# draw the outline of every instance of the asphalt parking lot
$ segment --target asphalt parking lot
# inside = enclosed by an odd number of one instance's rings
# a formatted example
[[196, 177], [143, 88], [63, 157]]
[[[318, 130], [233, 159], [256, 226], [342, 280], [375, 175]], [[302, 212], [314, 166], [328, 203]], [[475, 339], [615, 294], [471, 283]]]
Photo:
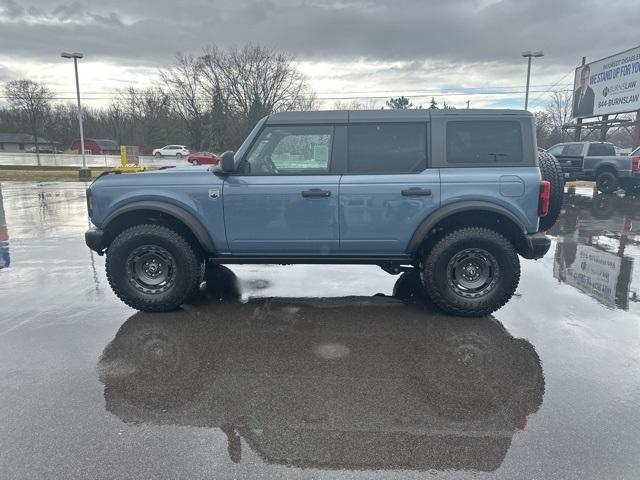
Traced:
[[0, 331], [0, 478], [331, 478], [463, 478], [636, 479], [640, 466], [640, 197], [594, 195], [588, 188], [566, 193], [564, 213], [552, 231], [554, 242], [546, 257], [538, 261], [522, 260], [522, 278], [516, 296], [492, 317], [472, 320], [445, 316], [423, 302], [410, 273], [397, 278], [371, 266], [237, 266], [219, 271], [223, 288], [213, 288], [176, 313], [140, 314], [117, 301], [104, 276], [104, 260], [84, 246], [83, 231], [88, 228], [83, 183], [36, 184], [3, 182], [2, 195], [8, 239], [0, 245]]

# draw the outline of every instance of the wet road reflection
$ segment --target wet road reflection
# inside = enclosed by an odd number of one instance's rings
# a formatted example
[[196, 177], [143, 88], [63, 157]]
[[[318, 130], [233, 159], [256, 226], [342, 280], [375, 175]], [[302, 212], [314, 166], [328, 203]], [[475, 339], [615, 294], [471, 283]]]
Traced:
[[397, 280], [396, 294], [413, 302], [409, 303], [387, 296], [330, 298], [267, 298], [238, 302], [240, 294], [227, 287], [237, 283], [232, 272], [221, 266], [217, 274], [224, 291], [209, 291], [209, 300], [184, 311], [167, 314], [135, 314], [127, 320], [104, 351], [98, 366], [107, 409], [127, 423], [167, 424], [218, 428], [226, 434], [229, 458], [241, 463], [243, 448], [251, 448], [267, 463], [327, 469], [495, 470], [502, 463], [515, 432], [525, 428], [528, 416], [540, 407], [544, 391], [543, 371], [534, 348], [527, 340], [513, 338], [495, 319], [454, 319], [433, 313], [420, 300], [419, 276], [406, 273]]
[[515, 296], [491, 318], [466, 319], [444, 316], [425, 303], [411, 275], [391, 276], [374, 266], [322, 265], [235, 265], [230, 269], [213, 270], [208, 277], [211, 289], [176, 313], [149, 315], [134, 312], [113, 295], [104, 276], [104, 257], [92, 256], [82, 239], [87, 222], [83, 183], [1, 183], [5, 217], [10, 232], [11, 266], [0, 271], [0, 478], [281, 479], [423, 479], [432, 475], [445, 479], [635, 479], [640, 468], [639, 409], [640, 396], [639, 205], [635, 196], [593, 196], [589, 188], [567, 193], [566, 209], [552, 233], [553, 244], [545, 259], [522, 262], [522, 277]]
[[629, 301], [638, 302], [638, 281], [633, 276], [634, 261], [640, 252], [640, 196], [619, 196], [615, 194], [598, 194], [594, 196], [572, 192], [565, 195], [564, 206], [564, 213], [550, 233], [558, 236], [555, 252], [553, 274], [555, 278], [574, 287], [605, 305], [612, 308], [629, 309]]

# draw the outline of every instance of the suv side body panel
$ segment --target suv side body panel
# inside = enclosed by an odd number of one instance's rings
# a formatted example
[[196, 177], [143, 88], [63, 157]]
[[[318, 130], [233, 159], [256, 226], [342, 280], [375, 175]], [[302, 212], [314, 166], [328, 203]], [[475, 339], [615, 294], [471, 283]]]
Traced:
[[506, 167], [504, 168], [447, 168], [440, 169], [442, 194], [441, 195], [441, 207], [462, 202], [487, 202], [505, 208], [517, 218], [525, 233], [534, 233], [538, 231], [538, 203], [541, 175], [537, 167]]
[[[207, 167], [185, 167], [132, 174], [114, 174], [106, 175], [97, 180], [99, 188], [92, 188], [93, 206], [91, 219], [93, 224], [105, 230], [108, 224], [121, 214], [130, 211], [129, 207], [134, 205], [165, 204], [175, 211], [182, 211], [199, 223], [208, 234], [216, 251], [225, 250], [227, 246], [222, 205], [220, 198], [222, 190], [222, 180], [209, 172]], [[214, 198], [217, 193], [218, 198]]]
[[428, 169], [420, 173], [412, 174], [367, 175], [343, 175], [340, 182], [340, 210], [341, 252], [348, 253], [400, 254], [405, 252], [409, 241], [415, 231], [424, 219], [440, 207], [440, 178], [439, 169]]
[[[230, 253], [255, 254], [263, 253], [272, 254], [284, 252], [314, 254], [338, 253], [339, 249], [338, 200], [339, 196], [338, 187], [340, 177], [335, 175], [263, 176], [237, 176], [233, 175], [226, 178], [223, 193], [225, 223]], [[327, 197], [309, 198], [303, 197], [303, 192], [317, 189], [327, 193]]]
[[535, 125], [532, 115], [517, 112], [507, 115], [501, 114], [465, 115], [462, 120], [484, 122], [499, 121], [510, 121], [519, 122], [522, 139], [522, 160], [505, 165], [496, 165], [489, 162], [477, 164], [465, 163], [447, 164], [447, 122], [461, 120], [458, 113], [449, 115], [445, 112], [432, 114], [432, 153], [434, 166], [440, 166], [441, 190], [440, 208], [460, 202], [487, 202], [505, 209], [518, 219], [524, 233], [534, 233], [538, 231], [538, 203], [541, 175], [537, 162], [537, 146], [535, 140]]

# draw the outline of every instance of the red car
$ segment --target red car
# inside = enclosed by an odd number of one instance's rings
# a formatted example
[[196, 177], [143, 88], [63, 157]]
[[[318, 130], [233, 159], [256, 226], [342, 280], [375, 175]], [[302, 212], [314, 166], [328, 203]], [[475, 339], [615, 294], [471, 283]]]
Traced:
[[212, 153], [208, 152], [195, 152], [197, 153], [192, 153], [187, 156], [187, 161], [194, 165], [209, 164], [213, 164], [215, 165], [219, 163], [220, 157]]

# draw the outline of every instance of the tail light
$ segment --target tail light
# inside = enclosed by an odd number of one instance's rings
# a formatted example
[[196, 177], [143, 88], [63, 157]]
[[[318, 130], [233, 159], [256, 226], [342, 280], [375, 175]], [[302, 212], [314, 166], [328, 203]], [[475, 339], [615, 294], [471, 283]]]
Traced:
[[636, 156], [631, 158], [632, 166], [632, 170], [633, 172], [637, 172], [640, 171], [640, 156]]
[[550, 190], [551, 186], [549, 181], [544, 180], [540, 182], [539, 205], [538, 216], [542, 217], [546, 216], [549, 212], [550, 204]]

